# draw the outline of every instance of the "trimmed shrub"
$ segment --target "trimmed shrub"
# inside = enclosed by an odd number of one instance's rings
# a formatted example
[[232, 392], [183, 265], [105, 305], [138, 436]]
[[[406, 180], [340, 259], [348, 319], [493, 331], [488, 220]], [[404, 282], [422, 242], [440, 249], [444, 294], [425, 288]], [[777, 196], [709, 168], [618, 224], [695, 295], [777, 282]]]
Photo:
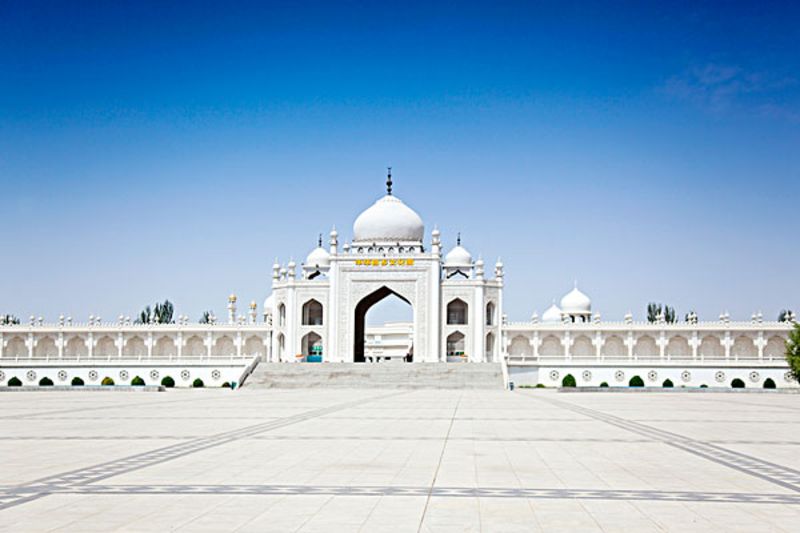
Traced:
[[674, 386], [673, 382], [669, 379], [667, 379], [663, 382], [662, 387], [667, 388], [673, 388]]
[[561, 386], [564, 387], [576, 387], [576, 382], [575, 378], [571, 374], [567, 374], [562, 380]]
[[39, 386], [52, 386], [54, 385], [53, 381], [49, 378], [47, 377], [43, 377], [39, 382]]
[[608, 388], [609, 386], [609, 384], [607, 382], [603, 381], [599, 386], [602, 388]]
[[630, 379], [629, 384], [630, 387], [644, 387], [644, 382], [643, 380], [640, 376], [636, 375]]
[[763, 384], [763, 388], [768, 389], [773, 389], [777, 388], [775, 383], [771, 378], [767, 378]]
[[743, 380], [736, 378], [731, 383], [731, 387], [734, 388], [745, 388], [745, 384]]
[[708, 385], [706, 384], [702, 384], [701, 383], [700, 388], [708, 388]]
[[534, 387], [537, 388], [546, 388], [546, 384], [545, 386], [543, 383], [539, 383]]
[[115, 385], [114, 381], [111, 377], [107, 376], [101, 381], [101, 385], [106, 386], [111, 386]]
[[141, 377], [137, 375], [132, 379], [131, 384], [133, 386], [145, 386], [145, 382], [142, 377]]
[[203, 388], [204, 386], [204, 382], [199, 378], [197, 378], [193, 381], [192, 386], [194, 388]]
[[168, 388], [172, 388], [175, 386], [175, 382], [173, 378], [170, 376], [166, 376], [161, 380], [161, 385]]
[[8, 382], [8, 386], [11, 387], [17, 387], [22, 386], [22, 383], [20, 379], [16, 377], [12, 377]]
[[223, 388], [231, 388], [231, 384], [229, 382], [225, 382], [220, 386]]
[[83, 386], [84, 384], [84, 380], [83, 382], [82, 378], [76, 376], [72, 379], [71, 384], [73, 386]]

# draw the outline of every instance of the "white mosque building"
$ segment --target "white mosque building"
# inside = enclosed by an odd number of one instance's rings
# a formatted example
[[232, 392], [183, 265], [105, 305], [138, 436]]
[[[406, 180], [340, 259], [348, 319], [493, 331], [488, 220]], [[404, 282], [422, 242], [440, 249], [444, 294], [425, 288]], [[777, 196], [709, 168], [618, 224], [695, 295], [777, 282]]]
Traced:
[[[90, 386], [108, 378], [116, 384], [130, 384], [135, 377], [152, 384], [169, 375], [180, 386], [191, 386], [199, 380], [206, 386], [242, 381], [258, 363], [473, 364], [502, 364], [508, 380], [520, 385], [558, 386], [570, 375], [578, 385], [624, 386], [637, 376], [648, 386], [730, 387], [735, 381], [747, 387], [796, 387], [784, 358], [785, 343], [795, 318], [790, 314], [785, 322], [767, 322], [757, 313], [747, 322], [735, 322], [723, 313], [716, 322], [700, 322], [693, 315], [685, 322], [667, 323], [662, 315], [654, 322], [635, 322], [630, 314], [617, 322], [604, 321], [593, 311], [591, 299], [575, 287], [543, 313], [523, 322], [509, 322], [503, 312], [504, 265], [498, 260], [488, 274], [482, 258], [475, 259], [458, 238], [456, 246], [444, 254], [440, 232], [435, 227], [426, 242], [425, 226], [419, 215], [393, 194], [392, 172], [388, 173], [386, 194], [355, 219], [351, 240], [341, 242], [337, 230], [331, 230], [327, 248], [321, 239], [302, 264], [273, 264], [272, 289], [261, 310], [252, 302], [246, 315], [237, 315], [236, 296], [230, 295], [227, 323], [191, 324], [183, 316], [174, 324], [135, 324], [122, 315], [112, 324], [93, 316], [85, 325], [62, 317], [53, 325], [32, 316], [27, 324], [0, 324], [0, 383], [67, 385], [77, 380]], [[413, 321], [368, 328], [365, 319], [370, 307], [392, 295], [411, 305]]]

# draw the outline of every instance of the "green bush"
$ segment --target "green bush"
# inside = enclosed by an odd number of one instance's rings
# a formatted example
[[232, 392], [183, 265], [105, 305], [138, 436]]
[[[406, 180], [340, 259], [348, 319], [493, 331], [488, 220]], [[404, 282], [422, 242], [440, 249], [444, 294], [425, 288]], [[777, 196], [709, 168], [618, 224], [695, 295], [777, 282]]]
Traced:
[[84, 381], [79, 377], [78, 378], [77, 376], [72, 379], [71, 384], [73, 386], [82, 386], [84, 385]]
[[567, 374], [562, 380], [561, 386], [564, 387], [576, 387], [576, 382], [575, 378], [571, 374]]
[[20, 379], [16, 377], [12, 377], [8, 382], [8, 386], [11, 387], [17, 387], [22, 386], [22, 383]]
[[630, 387], [642, 387], [645, 385], [643, 380], [640, 376], [636, 375], [630, 379], [629, 384]]
[[161, 380], [161, 385], [168, 388], [172, 388], [175, 386], [175, 382], [173, 378], [170, 376], [166, 376]]
[[220, 386], [223, 388], [231, 388], [231, 384], [229, 382], [225, 382]]
[[101, 385], [106, 386], [111, 386], [115, 385], [114, 381], [111, 377], [107, 376], [101, 381]]
[[745, 388], [745, 384], [743, 380], [736, 378], [731, 383], [731, 387], [734, 388]]
[[54, 385], [53, 381], [49, 378], [47, 377], [43, 377], [39, 382], [39, 386], [52, 386]]
[[673, 382], [669, 379], [667, 379], [663, 382], [662, 387], [667, 388], [673, 388], [674, 386]]
[[700, 388], [708, 388], [708, 385], [706, 384], [702, 384], [701, 383]]
[[546, 388], [546, 384], [545, 386], [543, 383], [539, 383], [534, 387], [537, 388]]
[[599, 386], [602, 388], [608, 388], [609, 386], [609, 384], [607, 382], [603, 381]]
[[204, 386], [204, 382], [199, 378], [197, 378], [193, 381], [192, 386], [194, 388], [203, 388]]
[[777, 388], [775, 383], [771, 378], [767, 378], [763, 384], [763, 388], [768, 389], [773, 389]]
[[141, 377], [137, 375], [132, 379], [131, 384], [133, 386], [145, 386], [145, 381]]

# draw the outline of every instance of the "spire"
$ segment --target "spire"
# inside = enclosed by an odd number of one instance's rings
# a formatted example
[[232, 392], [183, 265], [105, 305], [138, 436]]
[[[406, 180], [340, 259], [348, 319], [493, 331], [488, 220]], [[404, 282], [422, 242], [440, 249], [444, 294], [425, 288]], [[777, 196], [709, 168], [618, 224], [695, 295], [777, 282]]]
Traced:
[[318, 247], [322, 248], [322, 233], [320, 233], [318, 239]]
[[461, 234], [462, 233], [458, 232], [457, 237], [457, 246], [461, 246]]
[[387, 173], [387, 179], [386, 183], [387, 189], [387, 195], [391, 196], [392, 194], [392, 185], [393, 185], [391, 172], [392, 168], [393, 167], [387, 167], [388, 172]]

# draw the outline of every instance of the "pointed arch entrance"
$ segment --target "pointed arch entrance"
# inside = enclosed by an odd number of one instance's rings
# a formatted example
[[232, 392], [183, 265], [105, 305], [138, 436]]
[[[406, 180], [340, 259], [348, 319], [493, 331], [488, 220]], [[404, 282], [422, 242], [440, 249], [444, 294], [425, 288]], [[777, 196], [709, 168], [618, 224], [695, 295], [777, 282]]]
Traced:
[[[397, 292], [384, 285], [361, 299], [355, 308], [354, 315], [354, 333], [353, 362], [360, 363], [366, 361], [365, 351], [366, 316], [369, 310], [376, 304], [390, 296], [395, 296], [413, 308], [413, 306], [409, 300]], [[412, 351], [407, 360], [410, 362], [413, 357], [413, 346]]]

